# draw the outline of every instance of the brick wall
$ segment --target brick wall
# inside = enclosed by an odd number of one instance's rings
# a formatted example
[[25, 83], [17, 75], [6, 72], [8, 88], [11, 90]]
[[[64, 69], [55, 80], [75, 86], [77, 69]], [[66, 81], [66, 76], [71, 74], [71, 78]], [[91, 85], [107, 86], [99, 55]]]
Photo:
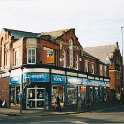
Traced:
[[0, 78], [0, 97], [2, 100], [6, 100], [7, 104], [9, 101], [9, 82], [7, 78]]
[[[76, 56], [79, 55], [78, 58], [81, 58], [81, 46], [78, 40], [78, 39], [75, 34], [75, 30], [73, 29], [69, 30], [68, 32], [66, 32], [61, 36], [56, 39], [58, 42], [60, 46], [62, 46], [60, 50], [60, 58], [62, 58], [62, 60], [60, 62], [60, 66], [64, 66], [63, 54], [64, 50], [66, 54], [66, 67], [70, 67], [70, 57], [69, 59], [70, 54], [69, 51], [70, 53], [69, 48], [69, 41], [72, 40], [73, 44], [73, 67], [71, 68], [76, 68], [76, 63], [77, 59], [76, 61]], [[80, 63], [78, 59], [79, 69], [80, 67]]]
[[[56, 54], [55, 55], [55, 64], [56, 66], [59, 65], [59, 60], [58, 62], [59, 56], [59, 45], [56, 44], [46, 40], [38, 39], [37, 38], [37, 42], [36, 55], [36, 63], [39, 64], [47, 64], [46, 61], [46, 54], [44, 50], [43, 51], [43, 47], [45, 47], [49, 48], [54, 49]], [[27, 64], [27, 52], [26, 43], [26, 39], [25, 37], [23, 44], [23, 64]]]

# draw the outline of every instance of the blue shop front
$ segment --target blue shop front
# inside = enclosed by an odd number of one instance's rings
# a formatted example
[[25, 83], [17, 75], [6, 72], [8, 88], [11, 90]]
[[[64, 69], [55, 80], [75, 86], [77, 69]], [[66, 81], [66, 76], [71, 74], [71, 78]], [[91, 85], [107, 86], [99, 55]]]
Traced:
[[56, 110], [56, 98], [59, 97], [62, 107], [64, 106], [65, 98], [65, 94], [66, 84], [66, 80], [65, 71], [52, 69], [51, 72], [51, 104], [52, 110]]
[[85, 74], [79, 74], [76, 72], [67, 71], [63, 70], [46, 68], [23, 68], [23, 70], [19, 68], [20, 69], [11, 70], [10, 79], [10, 92], [11, 104], [15, 105], [16, 104], [20, 104], [20, 94], [22, 94], [22, 100], [23, 104], [22, 105], [24, 109], [44, 109], [48, 110], [52, 108], [54, 111], [56, 108], [56, 98], [59, 97], [62, 106], [60, 107], [73, 107], [77, 110], [77, 104], [84, 105], [89, 98], [90, 100], [91, 101], [95, 101], [100, 100], [100, 97], [102, 97], [106, 87], [105, 82], [106, 80], [107, 83], [108, 79], [104, 80], [97, 77], [99, 79], [98, 80], [93, 77], [89, 77]]
[[23, 70], [19, 69], [13, 70], [11, 70], [10, 83], [11, 91], [10, 95], [12, 104], [20, 104], [20, 96], [21, 92], [23, 96], [23, 108], [26, 109], [49, 109], [52, 102], [52, 107], [54, 102], [55, 103], [56, 98], [58, 95], [60, 99], [64, 104], [65, 94], [64, 95], [66, 80], [65, 71], [58, 70], [45, 68], [37, 68], [29, 69], [24, 68]]

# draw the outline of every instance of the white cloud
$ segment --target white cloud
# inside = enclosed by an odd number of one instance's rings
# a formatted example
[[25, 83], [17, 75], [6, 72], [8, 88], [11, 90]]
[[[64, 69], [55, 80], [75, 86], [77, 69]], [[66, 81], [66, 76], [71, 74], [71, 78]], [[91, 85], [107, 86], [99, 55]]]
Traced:
[[79, 38], [79, 39], [84, 46], [94, 46], [100, 44], [113, 43], [111, 42], [121, 41], [121, 35], [120, 26], [124, 24], [124, 1], [122, 0], [1, 0], [0, 3], [0, 28], [5, 27], [23, 30], [38, 32], [45, 31], [49, 31], [64, 28], [76, 27], [76, 32]]

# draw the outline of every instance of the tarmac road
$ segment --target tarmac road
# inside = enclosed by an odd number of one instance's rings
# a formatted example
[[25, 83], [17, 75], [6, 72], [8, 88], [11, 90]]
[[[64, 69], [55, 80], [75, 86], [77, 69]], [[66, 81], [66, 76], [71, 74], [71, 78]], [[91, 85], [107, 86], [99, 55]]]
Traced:
[[89, 112], [77, 114], [61, 115], [52, 115], [42, 116], [37, 114], [29, 115], [12, 116], [4, 115], [1, 114], [0, 117], [0, 124], [86, 124], [99, 123], [97, 124], [106, 123], [124, 123], [124, 106], [120, 106], [118, 107], [111, 108], [103, 110], [102, 110], [95, 112]]

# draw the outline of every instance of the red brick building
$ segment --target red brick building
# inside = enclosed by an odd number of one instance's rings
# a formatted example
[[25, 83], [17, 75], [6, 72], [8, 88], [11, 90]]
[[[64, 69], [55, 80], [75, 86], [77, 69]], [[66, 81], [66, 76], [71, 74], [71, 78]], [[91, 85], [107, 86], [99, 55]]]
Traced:
[[[5, 99], [8, 104], [11, 100], [14, 104], [19, 103], [20, 94], [23, 94], [23, 104], [26, 109], [51, 107], [50, 106], [54, 103], [54, 99], [59, 95], [61, 101], [66, 105], [71, 107], [72, 106], [76, 107], [81, 98], [84, 102], [87, 96], [91, 96], [93, 96], [88, 98], [94, 99], [93, 102], [99, 99], [103, 102], [104, 93], [102, 89], [106, 89], [107, 85], [109, 81], [107, 69], [107, 65], [100, 60], [96, 58], [84, 51], [77, 38], [75, 34], [75, 29], [68, 29], [49, 32], [36, 33], [14, 30], [4, 28], [1, 33], [0, 38], [0, 77], [1, 77], [0, 81], [0, 85], [4, 91], [0, 91], [1, 93], [2, 100]], [[89, 91], [87, 91], [87, 87], [92, 87], [97, 90], [92, 91], [91, 95], [90, 95]], [[88, 93], [84, 93], [86, 90]], [[88, 104], [88, 99], [86, 100]]]
[[112, 93], [113, 91], [116, 96], [116, 99], [120, 100], [121, 92], [123, 87], [122, 76], [122, 58], [118, 44], [118, 43], [111, 45], [101, 46], [93, 47], [85, 48], [86, 51], [90, 53], [94, 56], [99, 59], [103, 62], [107, 64], [108, 64], [109, 68], [110, 85], [109, 83], [111, 91]]

